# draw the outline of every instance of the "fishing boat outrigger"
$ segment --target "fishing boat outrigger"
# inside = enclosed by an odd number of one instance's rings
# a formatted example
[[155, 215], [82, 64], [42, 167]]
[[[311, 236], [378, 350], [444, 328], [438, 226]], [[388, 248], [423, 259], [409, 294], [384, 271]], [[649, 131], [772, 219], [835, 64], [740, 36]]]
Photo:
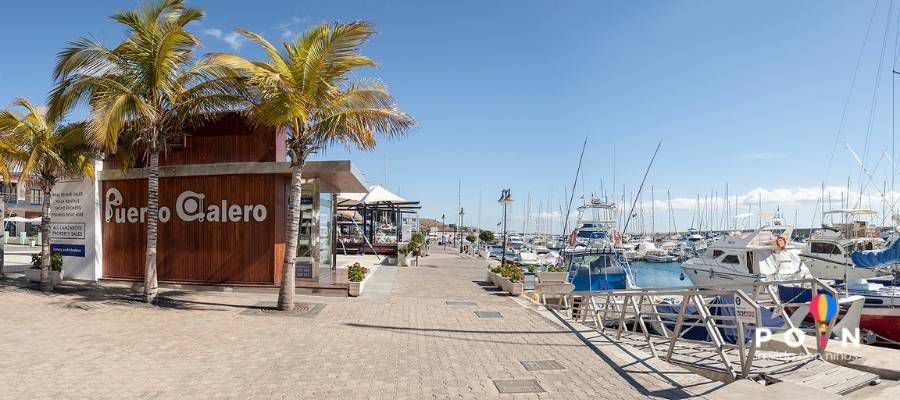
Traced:
[[[617, 205], [597, 198], [592, 198], [590, 203], [578, 208], [579, 213], [577, 219], [581, 224], [570, 236], [569, 245], [562, 252], [560, 264], [565, 267], [568, 274], [567, 281], [573, 284], [575, 292], [603, 291], [636, 287], [625, 254], [625, 249], [621, 247], [621, 235], [616, 231]], [[590, 212], [591, 221], [581, 221], [586, 211]]]

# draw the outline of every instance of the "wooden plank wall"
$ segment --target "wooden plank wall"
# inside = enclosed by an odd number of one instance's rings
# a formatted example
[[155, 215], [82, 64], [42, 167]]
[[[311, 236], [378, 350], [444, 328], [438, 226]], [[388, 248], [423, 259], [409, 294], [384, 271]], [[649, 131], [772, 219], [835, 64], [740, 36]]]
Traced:
[[[284, 198], [286, 178], [275, 175], [223, 175], [217, 176], [182, 177], [162, 178], [160, 184], [160, 205], [169, 207], [172, 215], [169, 221], [159, 225], [158, 265], [160, 281], [244, 284], [273, 284], [278, 281], [284, 249]], [[106, 220], [106, 193], [111, 188], [117, 188], [123, 194], [123, 207], [143, 207], [146, 203], [146, 179], [102, 181], [103, 238], [104, 278], [142, 279], [146, 252], [146, 240], [145, 223], [118, 223]], [[204, 205], [220, 204], [224, 198], [231, 204], [249, 205], [260, 204], [266, 206], [267, 214], [265, 221], [235, 222], [183, 221], [177, 217], [175, 207], [177, 196], [187, 190], [205, 194]]]
[[[160, 166], [244, 162], [273, 162], [286, 160], [285, 135], [270, 128], [254, 127], [247, 120], [236, 114], [225, 114], [218, 119], [206, 122], [202, 125], [187, 131], [183, 143], [174, 144], [160, 157]], [[117, 169], [123, 166], [116, 160], [115, 156], [109, 156], [104, 162], [104, 169]], [[146, 159], [138, 156], [133, 167], [140, 168], [144, 166]], [[135, 149], [133, 154], [144, 155], [141, 149]]]

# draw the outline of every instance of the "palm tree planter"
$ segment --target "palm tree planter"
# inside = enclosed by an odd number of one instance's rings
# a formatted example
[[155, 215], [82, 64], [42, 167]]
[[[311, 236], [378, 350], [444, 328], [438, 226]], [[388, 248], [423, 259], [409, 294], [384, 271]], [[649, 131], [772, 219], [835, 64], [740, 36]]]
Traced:
[[281, 51], [260, 35], [246, 30], [239, 30], [243, 35], [260, 46], [269, 60], [263, 61], [250, 61], [234, 54], [213, 54], [207, 57], [209, 62], [231, 69], [244, 76], [246, 82], [253, 90], [249, 115], [259, 125], [271, 127], [287, 134], [286, 146], [291, 166], [290, 192], [285, 230], [286, 242], [278, 301], [278, 309], [293, 310], [295, 290], [295, 261], [301, 216], [301, 187], [303, 166], [309, 156], [333, 144], [342, 144], [368, 151], [376, 146], [376, 135], [398, 136], [415, 125], [414, 119], [397, 109], [394, 99], [383, 85], [375, 81], [351, 82], [351, 73], [359, 67], [375, 66], [374, 61], [358, 52], [360, 48], [374, 33], [372, 26], [364, 21], [347, 24], [335, 23], [315, 26], [291, 42], [284, 42]]
[[[33, 283], [41, 283], [41, 268], [29, 268], [25, 270], [26, 279], [30, 282]], [[64, 280], [64, 274], [63, 270], [57, 271], [50, 270], [49, 274], [50, 286], [54, 287]]]

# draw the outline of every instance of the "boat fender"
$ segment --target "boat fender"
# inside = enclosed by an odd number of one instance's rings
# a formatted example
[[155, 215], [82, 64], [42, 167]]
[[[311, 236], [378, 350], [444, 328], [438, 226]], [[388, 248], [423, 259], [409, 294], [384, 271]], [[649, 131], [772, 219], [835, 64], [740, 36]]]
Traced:
[[778, 236], [775, 240], [775, 244], [778, 249], [781, 250], [785, 250], [787, 245], [787, 239], [783, 236]]
[[685, 276], [683, 272], [681, 272], [679, 276], [679, 280], [681, 281], [685, 280]]

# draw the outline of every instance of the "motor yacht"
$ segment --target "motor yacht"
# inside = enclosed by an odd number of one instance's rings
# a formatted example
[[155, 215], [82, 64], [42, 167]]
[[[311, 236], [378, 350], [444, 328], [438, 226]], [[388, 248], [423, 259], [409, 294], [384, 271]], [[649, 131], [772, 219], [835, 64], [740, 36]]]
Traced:
[[728, 235], [710, 245], [703, 254], [682, 264], [683, 274], [696, 285], [735, 284], [744, 282], [789, 280], [811, 278], [809, 271], [798, 256], [799, 249], [792, 248], [788, 240], [793, 230], [792, 226], [782, 225], [777, 223], [773, 225], [766, 225], [751, 232]]

